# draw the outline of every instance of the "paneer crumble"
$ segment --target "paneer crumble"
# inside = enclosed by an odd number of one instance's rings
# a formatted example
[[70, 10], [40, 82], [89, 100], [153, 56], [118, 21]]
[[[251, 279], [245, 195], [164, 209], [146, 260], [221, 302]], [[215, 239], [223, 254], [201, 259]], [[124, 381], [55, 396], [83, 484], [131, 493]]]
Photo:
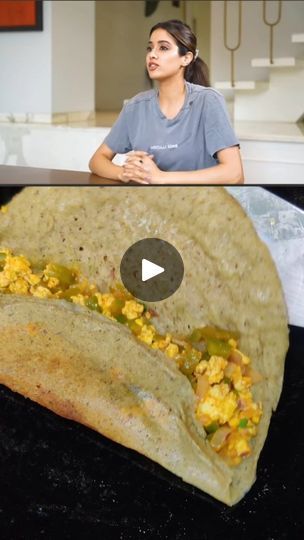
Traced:
[[10, 249], [0, 248], [0, 293], [25, 295], [43, 298], [61, 299], [78, 304], [103, 315], [128, 327], [136, 338], [153, 349], [157, 349], [174, 361], [180, 370], [189, 380], [195, 394], [195, 416], [204, 428], [211, 446], [229, 465], [237, 465], [245, 458], [251, 454], [251, 439], [255, 437], [262, 413], [262, 404], [253, 401], [252, 386], [262, 380], [261, 375], [251, 367], [251, 359], [238, 349], [239, 335], [235, 332], [208, 326], [194, 329], [191, 334], [183, 336], [169, 333], [161, 335], [151, 321], [157, 314], [135, 298], [119, 283], [105, 292], [101, 292], [82, 275], [77, 268], [69, 268], [59, 264], [49, 263], [42, 269], [34, 270], [30, 261], [24, 255], [14, 255]]

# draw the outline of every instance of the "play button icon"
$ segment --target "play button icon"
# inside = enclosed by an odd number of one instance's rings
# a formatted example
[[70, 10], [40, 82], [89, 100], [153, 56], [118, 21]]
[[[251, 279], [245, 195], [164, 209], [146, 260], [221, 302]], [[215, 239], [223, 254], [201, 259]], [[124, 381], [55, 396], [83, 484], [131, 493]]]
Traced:
[[122, 258], [120, 268], [121, 280], [128, 291], [135, 297], [143, 301], [155, 302], [163, 300], [175, 293], [182, 281], [184, 273], [184, 267], [182, 259], [179, 253], [173, 245], [161, 239], [155, 238], [147, 238], [137, 242], [129, 247]]
[[146, 281], [156, 276], [165, 271], [165, 269], [150, 261], [146, 259], [142, 259], [142, 281]]

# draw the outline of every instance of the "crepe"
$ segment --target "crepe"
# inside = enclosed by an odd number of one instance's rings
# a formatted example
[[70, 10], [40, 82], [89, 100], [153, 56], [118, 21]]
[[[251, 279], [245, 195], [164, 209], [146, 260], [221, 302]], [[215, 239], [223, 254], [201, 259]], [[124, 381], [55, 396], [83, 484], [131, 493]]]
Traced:
[[236, 467], [230, 467], [211, 448], [204, 429], [194, 416], [194, 395], [190, 383], [171, 361], [158, 351], [154, 351], [137, 341], [126, 328], [86, 309], [63, 301], [8, 295], [1, 295], [0, 326], [0, 382], [60, 414], [89, 426], [106, 436], [149, 457], [185, 480], [229, 505], [236, 503], [248, 491], [255, 479], [257, 461], [265, 440], [272, 412], [277, 406], [282, 386], [285, 356], [288, 345], [288, 331], [285, 302], [275, 266], [266, 247], [259, 239], [250, 221], [238, 203], [222, 188], [197, 188], [114, 187], [110, 188], [27, 188], [15, 197], [0, 221], [0, 244], [25, 255], [37, 264], [53, 261], [68, 266], [77, 264], [82, 273], [104, 290], [118, 279], [121, 258], [130, 245], [143, 238], [157, 237], [172, 243], [182, 255], [185, 269], [184, 279], [178, 291], [168, 299], [150, 306], [158, 312], [157, 327], [159, 332], [188, 333], [191, 329], [207, 325], [240, 332], [240, 348], [251, 357], [253, 367], [263, 375], [263, 381], [253, 388], [254, 397], [263, 403], [263, 414], [256, 437], [252, 440], [253, 454]]

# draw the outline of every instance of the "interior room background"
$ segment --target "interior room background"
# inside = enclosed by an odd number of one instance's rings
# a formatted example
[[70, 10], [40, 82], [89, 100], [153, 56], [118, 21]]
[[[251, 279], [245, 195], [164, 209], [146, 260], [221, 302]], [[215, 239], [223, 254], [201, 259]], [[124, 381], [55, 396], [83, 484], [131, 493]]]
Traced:
[[[270, 26], [263, 21], [263, 0], [237, 0], [219, 1], [199, 0], [146, 2], [142, 0], [87, 0], [83, 1], [43, 1], [43, 29], [39, 31], [0, 31], [0, 163], [78, 170], [88, 170], [88, 160], [107, 133], [125, 101], [137, 93], [152, 88], [145, 69], [145, 56], [149, 30], [158, 21], [177, 17], [190, 24], [197, 35], [200, 55], [210, 66], [211, 85], [224, 94], [233, 125], [240, 140], [247, 183], [304, 182], [304, 130], [303, 125], [304, 103], [304, 1], [265, 1], [267, 22], [274, 23], [278, 17], [281, 3], [281, 15], [278, 23], [273, 28], [273, 63], [270, 65]], [[234, 87], [231, 81], [231, 54], [224, 45], [225, 3], [228, 46], [233, 47], [237, 44], [239, 30], [241, 35], [240, 46], [235, 52]], [[240, 3], [242, 12], [240, 28], [239, 13]]]

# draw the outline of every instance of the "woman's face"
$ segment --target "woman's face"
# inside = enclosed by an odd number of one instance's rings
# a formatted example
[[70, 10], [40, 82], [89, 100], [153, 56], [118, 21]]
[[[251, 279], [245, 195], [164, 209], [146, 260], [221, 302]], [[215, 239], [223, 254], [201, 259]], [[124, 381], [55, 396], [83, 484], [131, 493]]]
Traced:
[[154, 80], [162, 80], [175, 75], [181, 71], [181, 66], [185, 65], [186, 59], [189, 53], [183, 57], [179, 55], [178, 47], [173, 37], [164, 29], [157, 29], [151, 34], [147, 48], [146, 65], [150, 78]]

